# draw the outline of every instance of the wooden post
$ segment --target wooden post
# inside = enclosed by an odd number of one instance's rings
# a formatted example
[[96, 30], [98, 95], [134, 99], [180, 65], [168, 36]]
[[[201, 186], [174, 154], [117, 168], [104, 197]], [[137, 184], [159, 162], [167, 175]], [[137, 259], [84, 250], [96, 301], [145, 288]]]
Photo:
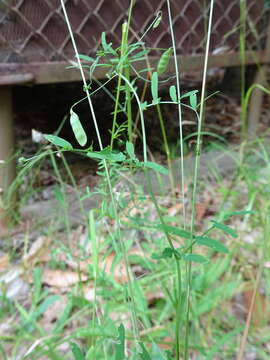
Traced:
[[12, 87], [0, 87], [0, 192], [1, 190], [0, 197], [0, 233], [3, 232], [3, 228], [7, 226], [6, 210], [3, 205], [2, 199], [7, 191], [9, 186], [15, 177], [15, 163], [12, 157], [14, 150], [13, 120], [12, 107]]
[[[259, 126], [259, 123], [261, 112], [263, 102], [263, 98], [264, 94], [262, 90], [255, 88], [252, 93], [250, 99], [248, 117], [248, 138], [251, 139], [255, 139], [257, 135], [257, 131]], [[266, 70], [266, 66], [264, 65], [259, 65], [259, 67], [256, 73], [254, 80], [254, 84], [259, 84], [263, 86], [267, 85], [266, 84], [266, 76], [265, 72]]]

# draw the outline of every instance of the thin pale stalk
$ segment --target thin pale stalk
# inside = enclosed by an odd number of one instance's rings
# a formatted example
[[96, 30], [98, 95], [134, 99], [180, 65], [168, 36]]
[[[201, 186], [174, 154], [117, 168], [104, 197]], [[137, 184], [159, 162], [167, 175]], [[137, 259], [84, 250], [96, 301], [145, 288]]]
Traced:
[[[175, 69], [176, 79], [176, 85], [178, 104], [179, 133], [180, 146], [181, 178], [181, 185], [183, 216], [183, 224], [184, 230], [186, 227], [186, 217], [185, 194], [185, 189], [184, 156], [183, 137], [182, 114], [181, 104], [180, 99], [181, 95], [180, 82], [180, 74], [178, 65], [176, 48], [174, 32], [172, 20], [172, 17], [170, 4], [170, 0], [167, 0], [168, 16], [172, 43], [174, 58]], [[175, 347], [177, 359], [179, 359], [180, 355], [180, 343], [179, 339], [180, 335], [180, 317], [181, 295], [181, 276], [179, 276], [179, 263], [178, 265], [177, 272], [178, 276], [177, 287], [178, 291], [177, 292], [176, 320], [175, 335]]]
[[140, 100], [136, 92], [136, 91], [131, 83], [125, 76], [120, 73], [118, 75], [122, 78], [129, 87], [135, 98], [137, 102], [140, 114], [141, 122], [142, 133], [143, 147], [143, 156], [144, 162], [147, 162], [147, 146], [146, 135], [144, 117], [143, 112], [141, 108], [140, 101]]
[[[202, 129], [205, 99], [206, 86], [206, 82], [208, 63], [209, 51], [211, 34], [213, 14], [214, 4], [214, 0], [211, 0], [208, 26], [205, 56], [201, 94], [200, 109], [199, 117], [198, 122], [198, 130], [196, 148], [196, 152], [194, 174], [193, 181], [192, 204], [191, 229], [190, 245], [192, 244], [193, 240], [195, 224], [196, 212], [196, 205], [197, 189], [200, 159], [202, 144]], [[185, 323], [185, 340], [184, 359], [188, 360], [189, 352], [189, 333], [190, 329], [189, 320], [191, 301], [191, 261], [188, 265], [187, 280], [187, 305]], [[192, 246], [190, 246], [190, 253], [192, 253]]]
[[178, 103], [178, 108], [179, 130], [180, 149], [181, 173], [181, 191], [182, 195], [183, 213], [183, 224], [184, 230], [186, 227], [186, 215], [185, 194], [185, 181], [184, 174], [185, 176], [184, 169], [184, 155], [183, 136], [182, 113], [180, 98], [181, 97], [180, 80], [180, 75], [178, 63], [177, 58], [176, 46], [175, 41], [174, 31], [173, 27], [171, 9], [170, 4], [170, 0], [167, 0], [167, 4], [169, 21], [170, 30], [173, 50], [174, 58], [175, 69], [176, 79], [177, 99], [179, 100]]
[[[268, 240], [269, 239], [270, 225], [268, 218], [268, 216], [264, 216], [266, 217], [260, 221], [264, 227], [264, 238], [263, 245], [260, 256], [259, 266], [258, 268], [255, 282], [252, 296], [249, 308], [244, 331], [242, 337], [240, 344], [239, 350], [237, 356], [237, 360], [244, 360], [244, 352], [247, 341], [250, 328], [252, 320], [252, 316], [256, 300], [256, 296], [258, 292], [259, 287], [261, 278], [263, 273], [263, 267], [266, 259]], [[262, 214], [269, 214], [269, 207], [263, 208]]]
[[[110, 146], [112, 150], [114, 141], [115, 133], [116, 128], [118, 111], [120, 99], [121, 85], [121, 77], [118, 77], [117, 86], [116, 98], [115, 103], [113, 115], [113, 121], [111, 135], [111, 141]], [[123, 69], [122, 65], [120, 68], [120, 72], [123, 72], [122, 67]], [[121, 57], [122, 55], [122, 46], [121, 48]], [[122, 41], [123, 43], [123, 40]]]
[[[125, 83], [125, 89], [127, 105], [127, 109], [128, 127], [128, 138], [130, 142], [132, 142], [133, 134], [133, 129], [132, 111], [131, 102], [132, 104], [130, 90], [129, 86]], [[127, 56], [128, 48], [128, 35], [130, 26], [132, 10], [134, 5], [134, 0], [131, 0], [130, 3], [128, 18], [127, 24], [124, 36], [125, 57], [126, 58], [125, 65], [128, 65], [128, 60]], [[126, 66], [124, 71], [126, 79], [127, 78], [130, 82], [130, 70], [129, 66]]]
[[247, 134], [247, 123], [246, 125], [247, 119], [246, 112], [244, 111], [245, 95], [245, 85], [246, 87], [245, 80], [245, 51], [246, 53], [245, 45], [246, 23], [246, 0], [240, 0], [240, 25], [239, 46], [240, 53], [241, 67], [241, 110], [242, 108], [241, 117], [241, 126], [242, 138], [245, 139]]

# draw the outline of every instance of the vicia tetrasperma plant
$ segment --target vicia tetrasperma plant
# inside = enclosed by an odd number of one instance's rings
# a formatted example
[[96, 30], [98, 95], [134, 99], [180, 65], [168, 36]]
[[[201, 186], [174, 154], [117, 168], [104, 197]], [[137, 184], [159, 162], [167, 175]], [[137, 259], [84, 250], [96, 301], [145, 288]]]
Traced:
[[[205, 232], [196, 234], [193, 224], [189, 232], [185, 220], [183, 226], [173, 226], [168, 223], [154, 193], [151, 179], [155, 171], [162, 177], [170, 175], [166, 168], [154, 162], [148, 161], [147, 148], [147, 135], [145, 129], [144, 114], [151, 107], [159, 108], [165, 103], [184, 106], [192, 110], [199, 123], [203, 112], [202, 107], [205, 99], [203, 94], [200, 103], [197, 98], [198, 90], [190, 91], [182, 95], [179, 92], [179, 86], [173, 85], [169, 87], [168, 92], [170, 100], [165, 102], [159, 95], [159, 84], [167, 81], [159, 77], [166, 72], [170, 59], [175, 52], [175, 47], [163, 50], [161, 57], [155, 68], [149, 67], [148, 55], [152, 49], [147, 48], [143, 40], [144, 35], [135, 43], [129, 45], [128, 36], [131, 14], [128, 21], [122, 25], [122, 41], [120, 46], [116, 48], [107, 41], [105, 32], [101, 36], [101, 45], [95, 58], [78, 54], [75, 42], [73, 43], [77, 60], [74, 66], [79, 68], [83, 73], [85, 97], [72, 106], [70, 110], [70, 123], [76, 139], [81, 148], [76, 148], [69, 142], [55, 135], [45, 135], [46, 139], [58, 148], [56, 152], [72, 151], [95, 160], [99, 162], [99, 174], [104, 177], [111, 206], [110, 216], [114, 218], [117, 226], [116, 240], [113, 245], [115, 251], [123, 257], [128, 275], [128, 297], [130, 301], [130, 309], [132, 321], [132, 337], [135, 343], [128, 358], [126, 346], [127, 340], [125, 327], [121, 324], [118, 328], [118, 336], [113, 350], [115, 360], [133, 359], [150, 360], [161, 360], [180, 359], [181, 353], [186, 360], [189, 358], [189, 347], [191, 272], [191, 266], [192, 262], [203, 264], [211, 261], [211, 256], [214, 251], [225, 254], [229, 252], [226, 246], [220, 241], [212, 237], [212, 232], [217, 229], [234, 238], [238, 237], [234, 230], [222, 222], [214, 220]], [[136, 281], [130, 269], [125, 242], [122, 231], [123, 225], [120, 217], [121, 207], [118, 203], [113, 190], [112, 177], [116, 174], [126, 172], [130, 175], [135, 170], [140, 170], [145, 176], [149, 194], [157, 214], [158, 220], [152, 221], [132, 216], [128, 217], [129, 227], [140, 228], [147, 231], [161, 233], [167, 239], [167, 246], [152, 254], [152, 259], [156, 261], [167, 261], [175, 267], [174, 289], [169, 289], [169, 294], [175, 314], [174, 319], [174, 348], [167, 352], [157, 351], [154, 359], [148, 347], [141, 340], [135, 297], [135, 285]], [[117, 85], [115, 94], [110, 94], [114, 101], [113, 123], [111, 131], [111, 140], [109, 146], [103, 147], [91, 101], [91, 95], [106, 87], [111, 80], [116, 80]], [[93, 151], [92, 147], [84, 148], [89, 140], [76, 111], [76, 106], [82, 101], [88, 101], [92, 117], [95, 124], [100, 147], [100, 151]], [[134, 139], [136, 124], [133, 104], [137, 105], [141, 127], [140, 135], [143, 143], [143, 161], [139, 160], [135, 152]], [[70, 347], [76, 360], [90, 359], [93, 353], [99, 360], [98, 353], [91, 349], [91, 355], [87, 356], [87, 349], [83, 350], [74, 342], [70, 342]], [[96, 69], [101, 67], [107, 69], [107, 78], [96, 90], [92, 91], [92, 84]], [[137, 84], [138, 79], [151, 87], [151, 101], [145, 101], [144, 97], [139, 95]], [[161, 20], [160, 12], [147, 31], [154, 31]], [[208, 258], [200, 254], [200, 246], [210, 248], [210, 254]], [[124, 150], [118, 151], [115, 145], [117, 139], [126, 144]], [[196, 152], [196, 156], [199, 161], [201, 149], [201, 137], [198, 138]], [[146, 68], [142, 70], [136, 69], [136, 63], [144, 61], [148, 64]], [[120, 112], [125, 114], [126, 122], [120, 125], [117, 118]], [[166, 141], [165, 126], [161, 115], [160, 119], [164, 141]], [[222, 219], [227, 220], [230, 216], [245, 214], [246, 211], [228, 214]], [[196, 187], [192, 198], [193, 208], [195, 203]], [[62, 3], [67, 22], [70, 27], [68, 17]], [[85, 82], [85, 74], [89, 75], [89, 81]], [[202, 128], [197, 127], [199, 136]], [[185, 274], [184, 281], [182, 274], [183, 270]], [[193, 184], [197, 183], [196, 177]]]

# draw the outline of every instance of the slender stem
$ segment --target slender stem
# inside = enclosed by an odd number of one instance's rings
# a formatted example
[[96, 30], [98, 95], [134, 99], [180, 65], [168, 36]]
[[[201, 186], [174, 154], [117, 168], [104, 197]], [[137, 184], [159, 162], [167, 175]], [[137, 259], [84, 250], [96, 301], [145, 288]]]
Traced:
[[[133, 126], [132, 115], [132, 109], [131, 105], [132, 101], [131, 96], [130, 89], [127, 83], [125, 83], [125, 92], [126, 102], [127, 112], [128, 132], [128, 138], [129, 142], [132, 142], [132, 130]], [[123, 39], [124, 55], [125, 59], [124, 64], [124, 74], [127, 80], [130, 81], [130, 71], [128, 57], [128, 30], [127, 26], [128, 26], [125, 22], [123, 25]]]
[[171, 187], [172, 194], [175, 199], [175, 183], [173, 175], [172, 165], [171, 154], [169, 146], [163, 117], [161, 110], [160, 104], [156, 104], [156, 107], [159, 119], [161, 129], [163, 140], [165, 151], [167, 159], [169, 174], [170, 183]]
[[[116, 97], [113, 115], [113, 121], [111, 135], [111, 139], [110, 148], [113, 149], [113, 145], [114, 141], [116, 127], [117, 121], [118, 110], [120, 98], [121, 86], [121, 82], [122, 80], [120, 76], [118, 78], [117, 84], [117, 88]], [[123, 55], [123, 32], [122, 34], [121, 53], [121, 58]], [[123, 65], [121, 65], [120, 68], [120, 73], [122, 73], [123, 69]]]
[[[122, 26], [121, 52], [120, 53], [121, 59], [126, 59], [121, 64], [119, 73], [122, 74], [124, 69], [125, 76], [129, 81], [130, 77], [130, 70], [128, 64], [128, 34], [130, 26], [132, 10], [134, 5], [134, 0], [131, 0], [129, 8], [128, 18], [127, 22], [124, 22]], [[125, 91], [127, 107], [128, 131], [128, 138], [131, 143], [132, 141], [132, 114], [131, 101], [130, 90], [126, 83], [125, 86]], [[118, 112], [119, 103], [121, 88], [121, 84], [122, 80], [121, 77], [118, 77], [117, 91], [114, 111], [112, 131], [111, 138], [111, 148], [113, 148], [114, 137], [115, 133], [117, 116]]]
[[240, 49], [241, 71], [241, 110], [242, 108], [241, 117], [241, 126], [242, 138], [245, 139], [247, 134], [247, 128], [246, 119], [247, 121], [246, 113], [243, 109], [245, 101], [245, 49], [245, 45], [246, 23], [246, 0], [240, 0], [240, 26], [239, 45]]
[[[125, 56], [125, 60], [124, 65], [126, 65], [125, 67], [124, 74], [125, 72], [125, 76], [130, 82], [130, 70], [128, 56], [128, 35], [131, 21], [131, 17], [134, 4], [134, 0], [131, 0], [130, 3], [129, 10], [128, 19], [125, 31], [124, 32], [124, 40]], [[128, 138], [131, 143], [132, 141], [133, 134], [132, 127], [133, 129], [132, 113], [132, 109], [131, 105], [132, 103], [131, 98], [130, 89], [127, 83], [125, 83], [125, 89], [127, 105], [127, 109], [128, 127]]]
[[176, 302], [176, 311], [175, 330], [175, 339], [176, 355], [176, 359], [180, 359], [180, 334], [181, 322], [181, 318], [180, 313], [181, 315], [182, 297], [182, 286], [181, 265], [179, 260], [175, 259], [176, 263], [177, 271], [177, 292], [176, 297], [177, 295]]
[[[259, 287], [261, 278], [263, 273], [263, 268], [267, 252], [268, 243], [270, 226], [268, 215], [266, 215], [260, 222], [264, 229], [263, 240], [263, 247], [261, 248], [261, 252], [255, 281], [252, 295], [247, 316], [244, 330], [240, 344], [236, 360], [243, 360], [244, 356], [244, 352], [247, 341], [250, 328], [256, 300], [256, 296], [258, 292]], [[262, 209], [262, 214], [269, 214], [269, 207], [267, 206]]]
[[143, 112], [140, 105], [140, 100], [133, 85], [131, 83], [125, 76], [120, 73], [118, 75], [122, 78], [129, 87], [133, 94], [137, 102], [140, 114], [141, 122], [142, 133], [143, 145], [143, 156], [144, 162], [147, 162], [147, 148], [146, 133], [145, 128], [144, 117]]
[[[186, 227], [186, 214], [185, 193], [185, 189], [184, 166], [184, 154], [183, 137], [182, 114], [181, 103], [182, 102], [178, 101], [178, 107], [179, 129], [180, 150], [181, 168], [181, 191], [182, 195], [183, 213], [183, 224], [184, 230]], [[176, 77], [176, 81], [177, 97], [179, 100], [181, 96], [180, 83], [180, 75], [178, 63], [177, 58], [175, 39], [173, 27], [171, 9], [170, 4], [170, 0], [167, 0], [167, 4], [169, 21], [171, 37], [174, 56], [175, 69]]]
[[[202, 129], [204, 109], [204, 102], [206, 87], [206, 81], [208, 62], [209, 51], [211, 34], [213, 14], [214, 4], [214, 0], [211, 0], [208, 26], [206, 46], [205, 55], [204, 67], [203, 72], [203, 79], [201, 93], [201, 101], [199, 117], [198, 122], [198, 132], [197, 137], [196, 152], [194, 174], [193, 183], [192, 202], [191, 231], [190, 245], [191, 245], [193, 241], [195, 225], [196, 209], [197, 186], [199, 170], [201, 149], [202, 147]], [[184, 360], [188, 360], [189, 354], [189, 334], [190, 330], [189, 319], [191, 303], [191, 261], [188, 265], [187, 280], [187, 303], [185, 323], [185, 339]], [[192, 252], [192, 246], [190, 246], [190, 254]]]
[[[177, 58], [175, 39], [172, 21], [172, 17], [170, 4], [170, 0], [167, 0], [167, 4], [169, 21], [171, 37], [174, 56], [175, 69], [176, 79], [176, 84], [178, 104], [179, 133], [180, 146], [181, 176], [181, 188], [182, 198], [183, 220], [184, 230], [186, 227], [186, 214], [185, 193], [185, 189], [184, 156], [183, 137], [182, 114], [181, 104], [180, 100], [181, 96], [180, 85], [180, 76]], [[180, 356], [180, 340], [179, 342], [180, 334], [180, 329], [181, 291], [181, 273], [179, 273], [180, 269], [180, 264], [177, 264], [177, 272], [178, 276], [177, 281], [177, 287], [176, 312], [175, 343], [177, 360]]]

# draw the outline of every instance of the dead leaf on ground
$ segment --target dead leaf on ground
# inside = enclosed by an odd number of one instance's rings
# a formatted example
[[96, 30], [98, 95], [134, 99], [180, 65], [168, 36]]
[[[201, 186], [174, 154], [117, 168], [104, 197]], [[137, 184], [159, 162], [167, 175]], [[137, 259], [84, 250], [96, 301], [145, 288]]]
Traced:
[[[114, 252], [105, 258], [102, 259], [99, 263], [99, 269], [109, 275], [113, 276], [114, 280], [120, 283], [126, 283], [128, 282], [128, 278], [126, 268], [123, 260], [122, 260], [113, 266], [112, 267], [115, 256]], [[75, 262], [67, 260], [67, 265], [74, 269], [79, 269], [84, 273], [89, 273], [89, 265], [92, 264], [92, 260], [90, 257], [89, 260], [82, 261], [78, 263], [79, 262]]]
[[27, 283], [22, 279], [23, 272], [22, 268], [18, 267], [13, 267], [6, 272], [0, 276], [0, 285], [1, 283], [0, 291], [0, 295], [4, 292], [6, 297], [10, 299], [14, 299], [19, 300], [17, 299], [22, 298], [26, 297], [29, 291], [29, 287]]
[[28, 268], [33, 266], [40, 261], [40, 258], [45, 255], [48, 251], [51, 240], [49, 237], [41, 236], [39, 237], [38, 237], [36, 241], [34, 241], [29, 250], [28, 253], [23, 256], [22, 261], [25, 268]]
[[128, 281], [128, 273], [123, 260], [122, 260], [115, 265], [113, 266], [114, 259], [116, 255], [112, 253], [107, 257], [103, 260], [101, 268], [109, 275], [112, 275], [117, 282], [122, 283], [127, 283]]
[[[99, 269], [109, 275], [113, 276], [114, 280], [119, 283], [128, 283], [128, 276], [125, 264], [123, 259], [122, 259], [114, 265], [115, 253], [112, 253], [104, 258], [102, 254], [100, 257], [102, 258], [99, 262]], [[78, 262], [72, 261], [69, 259], [65, 260], [67, 265], [71, 268], [75, 270], [79, 270], [84, 273], [89, 274], [89, 265], [92, 264], [92, 259], [90, 256], [89, 259], [84, 261]], [[135, 249], [128, 250], [128, 256], [132, 255], [145, 256], [142, 250], [133, 248]]]
[[4, 255], [0, 255], [0, 273], [6, 271], [10, 266], [9, 255], [7, 254], [2, 254]]
[[[254, 326], [257, 327], [261, 327], [269, 323], [270, 321], [270, 303], [263, 294], [257, 292], [254, 307], [252, 313], [252, 321]], [[248, 290], [243, 293], [244, 297], [244, 301], [246, 310], [248, 312], [250, 307], [253, 295], [253, 289], [249, 290]]]
[[85, 299], [91, 302], [95, 300], [95, 293], [94, 284], [90, 287], [88, 286], [84, 286], [83, 289]]
[[55, 326], [55, 322], [63, 312], [64, 311], [67, 304], [67, 298], [66, 296], [62, 296], [56, 301], [44, 312], [41, 320], [40, 323], [45, 331], [51, 331], [54, 326]]
[[208, 201], [207, 203], [199, 202], [197, 203], [196, 204], [196, 214], [198, 221], [202, 220], [204, 217], [207, 211], [209, 205]]
[[79, 274], [75, 272], [70, 271], [54, 270], [47, 269], [43, 271], [42, 282], [50, 286], [62, 288], [63, 287], [68, 287], [73, 285], [81, 281], [86, 281], [88, 277], [84, 274]]
[[[42, 283], [47, 285], [51, 287], [62, 289], [63, 288], [67, 289], [77, 283], [81, 281], [83, 282], [87, 280], [88, 277], [84, 274], [81, 273], [80, 275], [76, 272], [70, 271], [54, 270], [48, 269], [44, 269], [44, 270], [42, 274]], [[32, 274], [28, 273], [29, 274], [24, 274], [25, 280], [32, 284], [33, 280]]]
[[182, 203], [178, 203], [172, 206], [168, 209], [168, 215], [170, 216], [174, 216], [178, 214], [182, 209], [183, 208], [183, 204]]

